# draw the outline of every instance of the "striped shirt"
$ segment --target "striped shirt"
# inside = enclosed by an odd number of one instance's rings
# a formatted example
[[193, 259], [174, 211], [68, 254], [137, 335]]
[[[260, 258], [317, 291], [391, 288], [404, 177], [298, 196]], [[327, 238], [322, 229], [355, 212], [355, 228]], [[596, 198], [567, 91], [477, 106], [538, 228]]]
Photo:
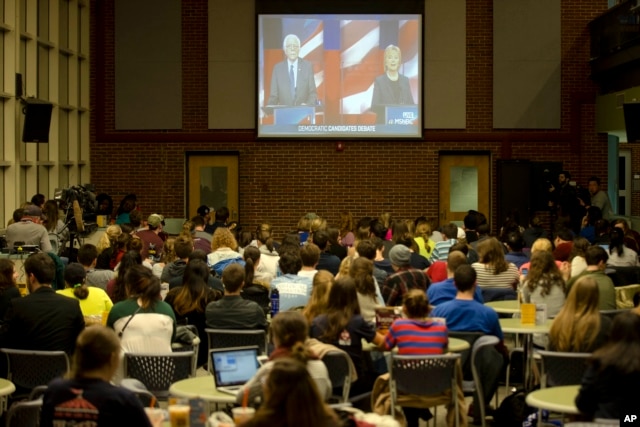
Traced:
[[385, 346], [388, 351], [397, 346], [399, 355], [416, 355], [443, 354], [444, 350], [448, 345], [448, 338], [447, 329], [444, 323], [435, 321], [431, 319], [424, 320], [404, 319], [397, 319], [392, 324], [385, 338]]
[[508, 269], [498, 274], [494, 274], [495, 271], [493, 267], [480, 263], [473, 263], [472, 266], [476, 272], [477, 276], [477, 286], [484, 288], [507, 288], [514, 289], [514, 284], [519, 281], [519, 272], [517, 267], [512, 263], [508, 263]]
[[430, 260], [432, 263], [436, 261], [441, 260], [445, 261], [447, 260], [450, 248], [457, 243], [457, 239], [448, 239], [450, 240], [445, 240], [437, 242], [436, 243], [431, 255]]

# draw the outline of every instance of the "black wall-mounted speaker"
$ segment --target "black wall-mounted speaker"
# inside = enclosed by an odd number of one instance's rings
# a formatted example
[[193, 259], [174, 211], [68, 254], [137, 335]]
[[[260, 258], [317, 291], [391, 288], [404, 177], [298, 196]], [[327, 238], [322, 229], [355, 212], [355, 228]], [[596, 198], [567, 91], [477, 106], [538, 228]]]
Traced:
[[23, 108], [23, 112], [25, 115], [22, 138], [22, 142], [28, 142], [45, 143], [49, 142], [49, 134], [53, 105], [49, 102], [29, 98], [24, 100], [25, 105]]
[[640, 103], [624, 103], [623, 106], [626, 134], [628, 143], [640, 142]]

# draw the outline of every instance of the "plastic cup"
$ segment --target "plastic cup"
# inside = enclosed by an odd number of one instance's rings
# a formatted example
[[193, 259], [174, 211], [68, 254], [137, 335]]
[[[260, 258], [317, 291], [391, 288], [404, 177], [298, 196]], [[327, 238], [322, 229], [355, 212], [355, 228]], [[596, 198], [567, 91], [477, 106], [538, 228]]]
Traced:
[[177, 404], [168, 406], [169, 414], [169, 418], [171, 427], [190, 427], [190, 405], [183, 405]]
[[252, 407], [233, 407], [232, 410], [233, 417], [235, 425], [237, 426], [249, 420], [253, 417], [255, 413], [255, 409]]
[[148, 417], [150, 422], [153, 427], [162, 427], [163, 422], [165, 417], [165, 411], [160, 408], [156, 408], [144, 407], [145, 411]]

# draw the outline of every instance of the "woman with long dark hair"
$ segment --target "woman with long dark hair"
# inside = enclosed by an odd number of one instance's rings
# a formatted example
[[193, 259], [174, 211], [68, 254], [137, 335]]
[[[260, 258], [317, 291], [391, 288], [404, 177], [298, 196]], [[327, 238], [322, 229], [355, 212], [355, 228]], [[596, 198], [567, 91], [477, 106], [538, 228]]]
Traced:
[[362, 317], [371, 324], [375, 324], [375, 310], [376, 306], [384, 306], [384, 301], [373, 276], [373, 261], [363, 257], [358, 257], [352, 261], [348, 271], [348, 275], [353, 278], [356, 286], [358, 300]]
[[[203, 340], [206, 335], [205, 331], [206, 325], [205, 309], [208, 303], [219, 299], [223, 296], [220, 292], [209, 287], [207, 283], [210, 271], [205, 261], [196, 259], [189, 262], [185, 268], [182, 286], [174, 288], [166, 295], [165, 302], [171, 306], [176, 316], [177, 323], [193, 325], [197, 328], [199, 337]], [[207, 360], [207, 345], [200, 345], [198, 357], [198, 366], [203, 365]]]
[[19, 274], [16, 272], [14, 262], [5, 258], [0, 258], [0, 319], [3, 319], [6, 312], [9, 306], [11, 299], [22, 297], [16, 284], [16, 280]]
[[[172, 352], [171, 344], [175, 337], [176, 331], [176, 318], [171, 306], [161, 299], [160, 290], [160, 281], [149, 269], [141, 265], [134, 265], [126, 272], [125, 279], [127, 299], [116, 303], [110, 311], [106, 324], [117, 332], [120, 338], [122, 352], [152, 353], [160, 354]], [[115, 382], [119, 380], [123, 372], [119, 372]]]
[[142, 265], [142, 259], [140, 253], [136, 251], [129, 251], [123, 256], [119, 266], [117, 276], [109, 281], [107, 285], [107, 293], [114, 304], [126, 299], [126, 286], [125, 277], [130, 268], [136, 265]]
[[636, 414], [638, 409], [638, 399], [637, 388], [640, 381], [640, 316], [630, 311], [619, 314], [614, 318], [609, 341], [601, 348], [594, 352], [588, 368], [583, 377], [580, 391], [575, 404], [581, 412], [595, 418], [614, 419], [622, 419], [624, 415]]
[[352, 394], [357, 394], [364, 391], [370, 391], [375, 377], [372, 371], [371, 364], [362, 350], [362, 339], [371, 342], [380, 347], [384, 341], [384, 336], [375, 330], [373, 326], [364, 319], [360, 313], [356, 287], [354, 280], [348, 276], [337, 279], [330, 290], [326, 313], [315, 318], [311, 323], [310, 336], [326, 343], [331, 344], [347, 352], [354, 364], [359, 379], [351, 387]]
[[607, 261], [607, 265], [610, 266], [620, 267], [631, 266], [631, 267], [640, 265], [638, 258], [638, 254], [632, 249], [631, 249], [624, 244], [624, 232], [621, 228], [613, 227], [610, 232], [609, 257]]
[[306, 365], [297, 360], [287, 357], [275, 361], [263, 386], [264, 401], [253, 418], [239, 425], [243, 427], [295, 427], [299, 426], [312, 427], [337, 427], [341, 425], [336, 415], [324, 402], [308, 370]]

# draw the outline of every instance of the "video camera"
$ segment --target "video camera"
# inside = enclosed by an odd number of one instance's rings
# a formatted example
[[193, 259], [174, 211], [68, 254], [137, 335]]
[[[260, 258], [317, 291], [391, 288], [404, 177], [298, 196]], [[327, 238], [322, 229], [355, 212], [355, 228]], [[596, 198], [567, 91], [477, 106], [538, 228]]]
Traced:
[[[61, 189], [56, 189], [54, 193], [54, 200], [59, 201], [60, 206], [66, 213], [66, 222], [69, 225], [70, 231], [75, 231], [79, 228], [84, 229], [83, 223], [95, 223], [96, 219], [96, 214], [98, 207], [98, 203], [93, 185], [89, 184], [75, 186]], [[77, 212], [79, 207], [81, 213]], [[82, 217], [77, 218], [78, 214]], [[74, 208], [76, 202], [78, 203]]]

